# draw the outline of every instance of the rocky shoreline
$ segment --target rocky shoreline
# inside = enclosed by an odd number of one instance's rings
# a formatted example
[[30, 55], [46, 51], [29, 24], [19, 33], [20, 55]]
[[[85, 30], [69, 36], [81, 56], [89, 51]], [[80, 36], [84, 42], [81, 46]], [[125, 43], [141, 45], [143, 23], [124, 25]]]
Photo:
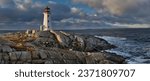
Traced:
[[106, 41], [103, 39], [98, 38], [91, 36], [82, 35], [78, 35], [66, 33], [62, 31], [29, 31], [27, 32], [20, 32], [16, 33], [4, 34], [0, 36], [0, 63], [3, 64], [121, 64], [126, 63], [124, 58], [121, 56], [111, 53], [105, 52], [105, 50], [115, 48], [115, 46], [110, 44]]

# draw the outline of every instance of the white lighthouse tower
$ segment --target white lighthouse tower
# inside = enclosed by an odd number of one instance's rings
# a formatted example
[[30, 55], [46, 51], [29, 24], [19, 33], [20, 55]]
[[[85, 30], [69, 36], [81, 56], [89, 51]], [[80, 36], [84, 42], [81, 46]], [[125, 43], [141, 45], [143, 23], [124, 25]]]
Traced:
[[[62, 43], [62, 39], [61, 39], [60, 35], [59, 35], [54, 31], [53, 31], [51, 27], [52, 27], [51, 24], [51, 15], [50, 8], [47, 6], [44, 10], [43, 15], [44, 13], [43, 25], [40, 26], [40, 30], [46, 32], [44, 31], [49, 32], [55, 36], [57, 40], [60, 44]], [[41, 31], [40, 33], [42, 33]]]
[[51, 25], [50, 14], [51, 16], [50, 12], [50, 8], [47, 6], [44, 10], [43, 15], [44, 13], [43, 26], [41, 28], [42, 31], [52, 30], [50, 28]]

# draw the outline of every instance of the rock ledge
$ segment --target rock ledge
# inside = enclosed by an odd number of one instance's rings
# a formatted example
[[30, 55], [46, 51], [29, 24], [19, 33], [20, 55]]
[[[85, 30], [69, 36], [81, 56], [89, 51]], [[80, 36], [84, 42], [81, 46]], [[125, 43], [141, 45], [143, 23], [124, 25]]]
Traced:
[[125, 59], [121, 56], [114, 54], [106, 52], [105, 51], [105, 50], [110, 49], [115, 47], [115, 46], [110, 44], [106, 41], [103, 39], [98, 38], [91, 36], [76, 35], [67, 33], [60, 31], [39, 31], [41, 32], [30, 33], [26, 33], [22, 32], [18, 33], [5, 34], [1, 36], [0, 37], [0, 63], [3, 64], [120, 64], [125, 63]]

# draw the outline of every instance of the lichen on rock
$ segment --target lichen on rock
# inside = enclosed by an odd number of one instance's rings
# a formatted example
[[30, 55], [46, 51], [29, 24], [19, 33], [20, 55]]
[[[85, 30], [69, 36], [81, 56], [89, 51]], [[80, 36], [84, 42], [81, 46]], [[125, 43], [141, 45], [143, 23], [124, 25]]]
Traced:
[[28, 64], [26, 63], [33, 64], [45, 64], [43, 63], [50, 64], [101, 64], [105, 63], [107, 64], [111, 63], [112, 64], [116, 64], [125, 63], [125, 59], [121, 56], [114, 54], [106, 52], [105, 51], [105, 50], [110, 49], [115, 47], [115, 46], [110, 44], [106, 41], [104, 39], [96, 38], [92, 36], [81, 35], [71, 34], [65, 32], [59, 31], [38, 31], [33, 34], [29, 34], [23, 32], [8, 34], [6, 34], [0, 37], [0, 41], [3, 43], [0, 43], [0, 63], [5, 64], [3, 63], [9, 64], [7, 63], [13, 64], [17, 63], [18, 64]]

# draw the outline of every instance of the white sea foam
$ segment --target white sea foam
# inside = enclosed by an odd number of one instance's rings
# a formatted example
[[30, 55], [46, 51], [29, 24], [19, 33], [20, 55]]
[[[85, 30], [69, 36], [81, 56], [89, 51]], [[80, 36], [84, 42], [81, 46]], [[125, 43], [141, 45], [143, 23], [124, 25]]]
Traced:
[[131, 64], [143, 64], [148, 62], [146, 61], [150, 61], [150, 59], [147, 59], [142, 56], [138, 56], [140, 57], [132, 57], [132, 58], [127, 60], [128, 63]]
[[144, 45], [140, 43], [138, 43], [134, 41], [129, 40], [126, 38], [117, 37], [105, 36], [95, 36], [95, 37], [104, 39], [109, 42], [109, 43], [117, 46], [117, 48], [109, 50], [105, 50], [108, 52], [115, 53], [118, 55], [120, 55], [124, 57], [127, 57], [126, 61], [128, 62], [126, 63], [137, 64], [142, 63], [146, 63], [148, 60], [150, 63], [150, 59], [147, 59], [143, 57], [148, 56], [146, 57], [150, 56], [150, 52], [146, 50], [146, 53], [144, 49], [143, 51], [144, 48]]
[[104, 36], [95, 36], [95, 37], [104, 39], [110, 43], [113, 44], [114, 43], [118, 43], [116, 42], [121, 43], [120, 41], [124, 41], [128, 39], [124, 38], [118, 37]]
[[131, 55], [130, 54], [119, 51], [113, 50], [114, 49], [110, 50], [106, 50], [106, 52], [115, 53], [118, 55], [120, 55], [126, 57], [131, 57]]

